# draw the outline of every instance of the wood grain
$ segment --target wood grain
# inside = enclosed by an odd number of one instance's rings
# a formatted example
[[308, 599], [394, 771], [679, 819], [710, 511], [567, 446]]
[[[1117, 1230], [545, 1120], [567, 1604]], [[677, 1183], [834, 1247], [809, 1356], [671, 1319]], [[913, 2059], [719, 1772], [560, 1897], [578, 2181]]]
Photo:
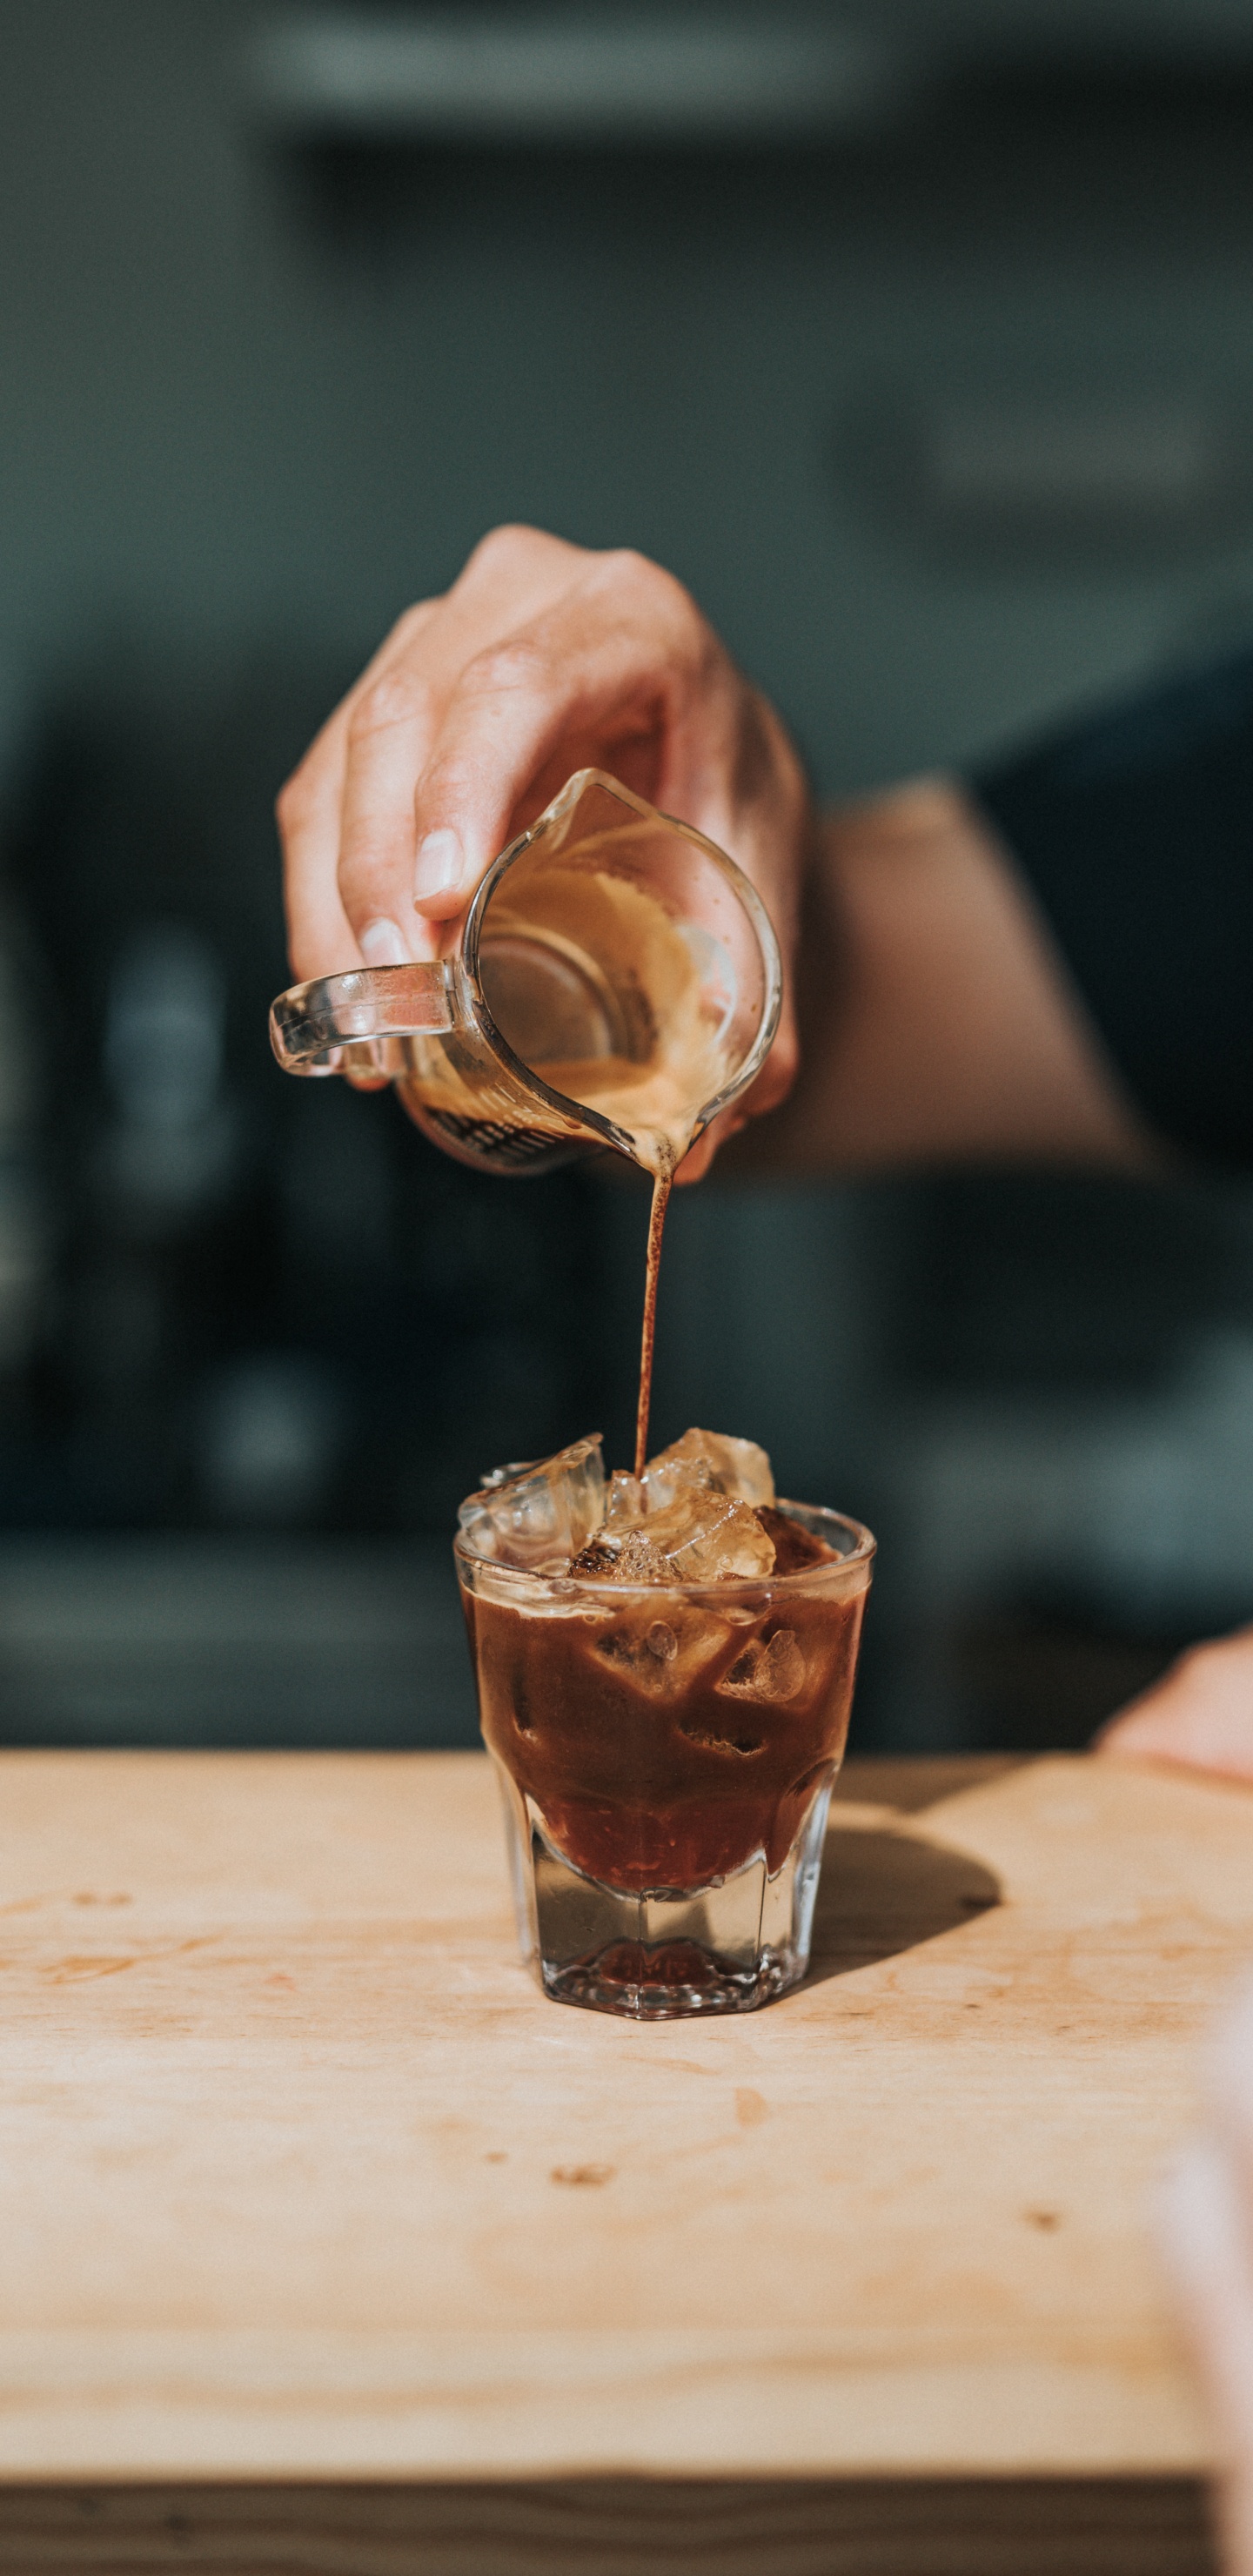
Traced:
[[35, 2511], [35, 2489], [195, 2489], [281, 2482], [368, 2481], [377, 2498], [411, 2484], [575, 2480], [1059, 2480], [1196, 2478], [1207, 2446], [1166, 2316], [1148, 2229], [1152, 2189], [1190, 2111], [1197, 2035], [1237, 1960], [1253, 1949], [1253, 1795], [1149, 1770], [1064, 1759], [970, 1775], [855, 1775], [834, 1813], [812, 1978], [795, 1996], [742, 2021], [637, 2027], [547, 2004], [516, 1963], [491, 1779], [480, 1756], [115, 1755], [7, 1755], [0, 1764], [0, 2147], [6, 2219], [0, 2278], [0, 2461], [12, 2511]]
[[0, 2576], [218, 2576], [227, 2569], [258, 2576], [1212, 2576], [1213, 2552], [1203, 2498], [1193, 2481], [656, 2482], [618, 2480], [463, 2486], [343, 2485], [0, 2489]]

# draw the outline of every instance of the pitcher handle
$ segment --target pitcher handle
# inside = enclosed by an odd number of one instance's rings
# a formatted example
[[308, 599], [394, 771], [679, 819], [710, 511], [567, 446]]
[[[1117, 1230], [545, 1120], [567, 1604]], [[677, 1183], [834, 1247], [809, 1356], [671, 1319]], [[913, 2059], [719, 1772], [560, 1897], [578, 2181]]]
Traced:
[[269, 1025], [272, 1049], [280, 1066], [289, 1073], [314, 1077], [340, 1073], [386, 1076], [404, 1068], [397, 1042], [408, 1038], [448, 1034], [457, 1023], [456, 961], [451, 959], [389, 967], [363, 968], [307, 982], [282, 993], [271, 1007]]

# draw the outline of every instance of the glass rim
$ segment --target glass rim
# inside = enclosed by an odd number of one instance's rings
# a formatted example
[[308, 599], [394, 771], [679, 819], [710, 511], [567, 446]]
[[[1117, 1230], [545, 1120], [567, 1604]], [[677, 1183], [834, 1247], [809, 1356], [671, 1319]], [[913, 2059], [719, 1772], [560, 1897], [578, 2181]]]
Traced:
[[802, 1521], [824, 1521], [854, 1535], [854, 1545], [847, 1553], [781, 1574], [772, 1573], [712, 1583], [676, 1581], [650, 1584], [608, 1582], [593, 1575], [548, 1574], [481, 1555], [467, 1544], [462, 1530], [453, 1535], [453, 1553], [459, 1567], [479, 1568], [501, 1579], [504, 1585], [539, 1586], [551, 1597], [556, 1586], [558, 1600], [602, 1606], [678, 1597], [714, 1606], [762, 1595], [762, 1591], [789, 1592], [830, 1585], [835, 1577], [863, 1571], [868, 1579], [878, 1542], [867, 1526], [832, 1507], [806, 1504], [780, 1496], [773, 1507]]

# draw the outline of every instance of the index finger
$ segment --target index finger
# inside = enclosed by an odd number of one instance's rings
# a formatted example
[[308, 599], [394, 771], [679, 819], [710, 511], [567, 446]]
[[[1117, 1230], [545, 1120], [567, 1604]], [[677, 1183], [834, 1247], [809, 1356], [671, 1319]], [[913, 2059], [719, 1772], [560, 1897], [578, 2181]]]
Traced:
[[445, 839], [425, 854], [425, 878], [454, 899], [415, 910], [415, 861], [420, 827], [414, 797], [431, 755], [447, 702], [475, 657], [544, 611], [572, 582], [580, 565], [590, 560], [585, 551], [533, 528], [505, 527], [493, 530], [475, 549], [453, 586], [425, 619], [396, 634], [396, 646], [365, 674], [346, 710], [340, 777], [337, 866], [342, 910], [369, 962], [382, 964], [431, 953], [440, 945], [439, 921], [462, 908], [454, 887], [460, 853]]
[[[344, 908], [337, 878], [350, 727], [358, 704], [384, 669], [408, 649], [435, 615], [440, 602], [429, 599], [413, 606], [393, 627], [375, 655], [320, 730], [277, 798], [276, 813], [283, 855], [284, 898], [291, 968], [299, 982], [351, 968], [364, 962], [357, 935]], [[377, 957], [365, 962], [399, 962]]]
[[[418, 843], [412, 901], [428, 920], [461, 914], [486, 870], [543, 786], [556, 789], [570, 769], [614, 756], [615, 747], [678, 735], [688, 724], [720, 733], [719, 691], [702, 653], [703, 625], [678, 585], [634, 556], [606, 556], [556, 604], [471, 660], [448, 699], [416, 796]], [[701, 679], [712, 681], [702, 704]]]

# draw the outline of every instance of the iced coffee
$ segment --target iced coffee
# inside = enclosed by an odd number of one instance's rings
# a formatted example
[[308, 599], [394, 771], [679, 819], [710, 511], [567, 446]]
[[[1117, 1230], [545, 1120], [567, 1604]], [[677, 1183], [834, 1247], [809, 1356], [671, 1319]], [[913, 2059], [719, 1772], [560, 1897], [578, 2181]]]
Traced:
[[462, 1506], [456, 1553], [485, 1734], [504, 1792], [523, 1948], [554, 1998], [642, 2019], [754, 2008], [804, 1976], [830, 1791], [843, 1753], [874, 1543], [865, 1529], [833, 1512], [776, 1499], [768, 1457], [754, 1443], [693, 1430], [634, 1474], [605, 1479], [597, 1437], [533, 1467], [500, 1471]]

